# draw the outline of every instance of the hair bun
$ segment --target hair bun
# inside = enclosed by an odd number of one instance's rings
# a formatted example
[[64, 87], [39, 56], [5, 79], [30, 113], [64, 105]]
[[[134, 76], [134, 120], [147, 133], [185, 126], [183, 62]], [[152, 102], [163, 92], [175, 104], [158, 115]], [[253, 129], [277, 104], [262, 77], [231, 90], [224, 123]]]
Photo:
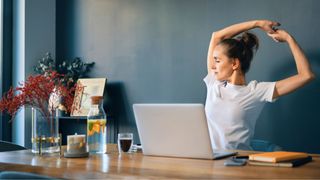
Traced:
[[238, 58], [241, 64], [241, 71], [244, 73], [248, 72], [254, 53], [256, 52], [259, 46], [258, 37], [253, 34], [248, 32], [244, 32], [242, 35], [235, 38], [227, 38], [220, 41], [218, 45], [222, 45], [224, 48], [224, 52], [228, 58]]
[[257, 37], [257, 36], [252, 33], [248, 32], [244, 32], [240, 38], [239, 40], [243, 42], [245, 45], [247, 47], [252, 50], [256, 50], [255, 51], [258, 49], [259, 45], [259, 41]]

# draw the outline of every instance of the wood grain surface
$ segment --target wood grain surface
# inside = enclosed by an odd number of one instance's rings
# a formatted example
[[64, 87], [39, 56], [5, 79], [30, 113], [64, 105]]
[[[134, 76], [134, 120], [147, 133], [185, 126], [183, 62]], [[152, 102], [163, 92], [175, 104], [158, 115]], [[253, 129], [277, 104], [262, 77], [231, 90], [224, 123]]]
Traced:
[[[223, 164], [226, 159], [218, 160], [212, 160], [192, 159], [167, 157], [145, 156], [140, 152], [127, 154], [118, 155], [116, 144], [108, 145], [108, 152], [105, 154], [95, 155], [91, 155], [87, 158], [67, 158], [61, 157], [57, 154], [51, 156], [47, 155], [39, 156], [32, 153], [28, 150], [5, 152], [0, 152], [0, 171], [19, 171], [37, 173], [59, 178], [74, 179], [131, 178], [164, 179], [170, 178], [179, 179], [189, 178], [196, 179], [206, 179], [215, 178], [224, 179], [228, 178], [235, 179], [261, 178], [270, 179], [320, 179], [320, 157], [317, 155], [313, 155], [313, 161], [300, 167], [294, 168], [267, 167], [257, 166], [252, 166], [248, 165], [239, 167], [227, 167]], [[252, 153], [248, 151], [241, 151], [240, 154], [245, 155]]]

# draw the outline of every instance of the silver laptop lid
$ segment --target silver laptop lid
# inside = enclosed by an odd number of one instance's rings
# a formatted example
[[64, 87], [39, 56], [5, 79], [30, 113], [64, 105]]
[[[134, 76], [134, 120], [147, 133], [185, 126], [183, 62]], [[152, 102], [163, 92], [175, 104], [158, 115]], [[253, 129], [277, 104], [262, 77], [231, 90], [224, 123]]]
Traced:
[[204, 108], [203, 104], [134, 104], [133, 107], [135, 118], [144, 155], [170, 156], [177, 157], [197, 158], [208, 159], [213, 159], [213, 155]]

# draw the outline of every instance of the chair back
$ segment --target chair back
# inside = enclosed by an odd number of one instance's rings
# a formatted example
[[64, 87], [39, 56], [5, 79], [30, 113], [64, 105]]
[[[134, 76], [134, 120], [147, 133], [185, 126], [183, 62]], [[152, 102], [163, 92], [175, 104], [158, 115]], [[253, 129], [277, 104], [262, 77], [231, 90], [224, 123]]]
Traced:
[[2, 171], [4, 172], [0, 172], [0, 179], [52, 179], [50, 180], [54, 179], [58, 179], [56, 178], [55, 178], [39, 174], [25, 172], [13, 171]]
[[266, 152], [281, 151], [282, 149], [283, 148], [275, 144], [265, 140], [253, 139], [250, 143], [250, 144], [254, 151], [264, 151]]
[[0, 139], [0, 152], [11, 151], [21, 150], [25, 150], [26, 148], [22, 146], [9, 142], [5, 141], [1, 141]]

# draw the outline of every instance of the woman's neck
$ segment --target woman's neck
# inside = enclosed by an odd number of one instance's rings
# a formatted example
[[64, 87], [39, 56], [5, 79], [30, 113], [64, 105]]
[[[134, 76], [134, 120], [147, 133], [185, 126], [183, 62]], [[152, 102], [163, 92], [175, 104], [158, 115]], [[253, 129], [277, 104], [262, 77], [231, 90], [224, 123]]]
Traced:
[[231, 77], [227, 80], [228, 82], [234, 85], [246, 85], [246, 82], [245, 77], [243, 73], [238, 71], [234, 71], [234, 72]]

